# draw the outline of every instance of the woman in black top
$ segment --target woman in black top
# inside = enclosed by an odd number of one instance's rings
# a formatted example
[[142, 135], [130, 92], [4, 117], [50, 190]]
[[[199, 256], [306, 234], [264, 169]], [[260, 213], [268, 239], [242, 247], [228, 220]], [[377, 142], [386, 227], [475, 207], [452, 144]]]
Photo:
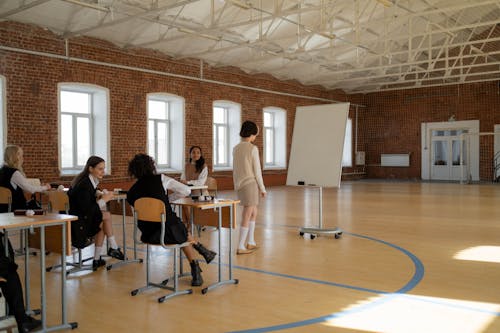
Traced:
[[[25, 176], [22, 168], [24, 160], [23, 155], [23, 150], [18, 145], [9, 145], [5, 148], [4, 157], [4, 164], [2, 168], [0, 168], [0, 185], [9, 189], [12, 194], [11, 210], [13, 211], [17, 209], [27, 209], [24, 191], [32, 193], [45, 191], [51, 189], [50, 184], [46, 184], [38, 186], [30, 183]], [[0, 204], [0, 212], [8, 212], [8, 205], [4, 204]]]
[[[131, 187], [127, 194], [127, 200], [132, 207], [136, 200], [145, 197], [155, 198], [163, 201], [165, 205], [166, 216], [164, 244], [180, 244], [189, 240], [193, 242], [192, 246], [182, 248], [191, 265], [192, 282], [192, 286], [200, 286], [203, 282], [199, 265], [195, 258], [194, 248], [205, 258], [207, 264], [214, 259], [216, 253], [207, 249], [200, 243], [194, 241], [179, 217], [173, 211], [170, 205], [169, 197], [167, 195], [167, 190], [174, 191], [170, 198], [173, 200], [189, 195], [190, 191], [189, 187], [163, 174], [157, 174], [154, 160], [149, 156], [145, 154], [137, 154], [129, 163], [128, 171], [130, 175], [137, 179], [136, 183]], [[138, 221], [138, 227], [141, 231], [141, 241], [153, 244], [160, 244], [161, 231], [161, 227], [159, 223], [153, 223], [145, 221]]]
[[112, 226], [111, 215], [106, 209], [106, 203], [113, 198], [113, 193], [105, 190], [101, 191], [97, 189], [98, 184], [105, 174], [105, 160], [97, 156], [91, 156], [87, 161], [85, 168], [72, 182], [71, 186], [68, 192], [70, 206], [69, 213], [78, 216], [79, 220], [72, 223], [72, 237], [73, 247], [82, 248], [88, 245], [92, 242], [92, 238], [95, 237], [95, 250], [93, 264], [94, 271], [100, 266], [104, 266], [107, 263], [101, 258], [104, 236], [107, 236], [110, 247], [106, 253], [110, 256], [123, 261], [124, 255], [118, 247], [113, 234]]

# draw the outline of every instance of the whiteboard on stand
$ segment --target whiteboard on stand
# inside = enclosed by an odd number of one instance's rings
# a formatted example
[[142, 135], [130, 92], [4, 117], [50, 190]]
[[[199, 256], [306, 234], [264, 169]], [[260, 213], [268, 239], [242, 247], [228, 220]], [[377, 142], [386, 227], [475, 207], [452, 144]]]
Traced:
[[297, 107], [293, 132], [291, 150], [286, 185], [298, 185], [300, 181], [305, 185], [314, 185], [326, 187], [339, 187], [342, 173], [342, 161], [344, 141], [349, 108], [349, 103], [339, 103], [335, 104], [329, 104], [310, 106]]

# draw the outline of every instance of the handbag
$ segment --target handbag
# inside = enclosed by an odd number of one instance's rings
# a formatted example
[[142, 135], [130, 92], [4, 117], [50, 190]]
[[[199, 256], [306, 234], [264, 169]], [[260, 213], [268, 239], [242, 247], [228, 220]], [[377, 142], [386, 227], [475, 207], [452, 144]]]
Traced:
[[26, 208], [32, 210], [37, 210], [42, 209], [42, 205], [41, 204], [36, 198], [35, 192], [34, 194], [33, 192], [31, 199], [26, 202]]

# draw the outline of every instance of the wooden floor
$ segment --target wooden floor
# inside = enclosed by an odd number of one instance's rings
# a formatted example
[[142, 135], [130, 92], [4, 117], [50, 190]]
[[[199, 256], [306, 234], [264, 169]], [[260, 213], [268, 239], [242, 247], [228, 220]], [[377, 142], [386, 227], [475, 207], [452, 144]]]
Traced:
[[[303, 187], [273, 187], [260, 207], [256, 237], [261, 248], [251, 255], [234, 256], [234, 274], [241, 282], [237, 285], [227, 285], [203, 295], [197, 286], [194, 294], [177, 297], [160, 304], [156, 300], [165, 291], [152, 291], [132, 297], [129, 291], [142, 285], [145, 278], [145, 264], [131, 264], [110, 270], [104, 270], [70, 277], [67, 282], [69, 320], [78, 322], [78, 332], [266, 332], [277, 330], [292, 332], [340, 332], [449, 333], [500, 332], [500, 185], [467, 185], [436, 183], [406, 183], [360, 181], [342, 183], [341, 189], [324, 189], [324, 227], [340, 226], [344, 231], [340, 240], [332, 237], [302, 238], [297, 234], [300, 226], [316, 226], [318, 221], [317, 190]], [[153, 277], [159, 281], [166, 277], [171, 256], [160, 249], [154, 252]], [[58, 274], [48, 272], [49, 306], [56, 307], [59, 296]], [[205, 285], [216, 280], [217, 264], [202, 264]], [[200, 240], [208, 247], [216, 249], [217, 232], [204, 231]], [[121, 215], [114, 217], [115, 232], [121, 243]], [[35, 256], [30, 263], [32, 269], [37, 269], [38, 263]], [[181, 287], [188, 287], [191, 278], [181, 280]], [[228, 231], [224, 231], [223, 245], [227, 249]], [[221, 197], [235, 197], [233, 192], [221, 192]], [[48, 256], [48, 263], [57, 261], [57, 255]], [[37, 295], [37, 282], [34, 278], [32, 292]], [[53, 322], [59, 318], [48, 312], [49, 321]], [[33, 304], [37, 306], [38, 298], [33, 296]], [[227, 263], [228, 256], [224, 255], [223, 262]]]

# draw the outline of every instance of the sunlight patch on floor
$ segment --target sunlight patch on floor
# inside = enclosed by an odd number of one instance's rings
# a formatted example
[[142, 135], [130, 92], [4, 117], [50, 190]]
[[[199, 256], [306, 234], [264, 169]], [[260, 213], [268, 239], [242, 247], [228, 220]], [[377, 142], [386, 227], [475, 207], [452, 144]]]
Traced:
[[324, 325], [335, 327], [339, 327], [370, 332], [399, 333], [440, 333], [444, 332], [465, 333], [478, 333], [483, 332], [499, 313], [500, 304], [478, 302], [422, 296], [393, 294], [370, 298], [347, 309], [336, 318], [326, 321]]
[[461, 251], [457, 252], [454, 257], [455, 259], [464, 260], [478, 261], [487, 262], [500, 263], [500, 246], [477, 246], [475, 247], [471, 247]]

